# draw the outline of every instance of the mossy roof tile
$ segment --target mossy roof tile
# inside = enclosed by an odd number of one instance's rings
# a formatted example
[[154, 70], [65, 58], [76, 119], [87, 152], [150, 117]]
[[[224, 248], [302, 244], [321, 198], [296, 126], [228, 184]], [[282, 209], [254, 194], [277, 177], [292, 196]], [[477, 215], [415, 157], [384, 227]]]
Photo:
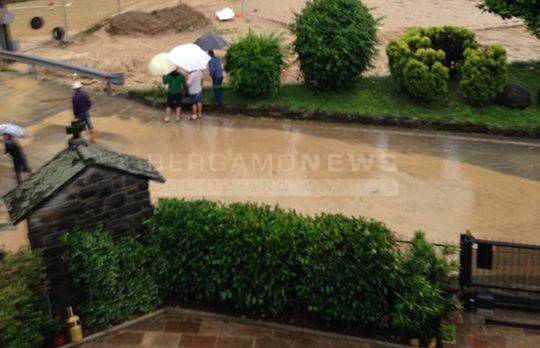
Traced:
[[165, 178], [146, 160], [112, 151], [95, 145], [83, 144], [73, 148], [67, 148], [58, 154], [35, 173], [17, 187], [6, 194], [3, 198], [13, 223], [15, 224], [19, 222], [57, 193], [67, 184], [84, 172], [88, 167], [95, 166], [121, 171], [131, 175], [143, 177], [160, 182], [165, 182]]

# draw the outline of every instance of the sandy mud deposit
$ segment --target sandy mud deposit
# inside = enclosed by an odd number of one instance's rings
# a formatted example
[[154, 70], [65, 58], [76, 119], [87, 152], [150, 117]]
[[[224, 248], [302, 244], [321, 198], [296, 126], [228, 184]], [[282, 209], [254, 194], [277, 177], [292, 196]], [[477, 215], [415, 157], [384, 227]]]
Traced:
[[181, 32], [207, 26], [210, 22], [208, 18], [202, 13], [186, 5], [180, 5], [174, 7], [157, 10], [151, 12], [131, 11], [112, 17], [106, 28], [107, 32], [113, 35], [135, 35], [139, 34], [150, 35], [155, 35], [170, 32]]
[[[112, 0], [77, 0], [68, 10], [71, 34], [80, 33], [92, 27], [98, 29], [87, 35], [74, 35], [68, 47], [64, 48], [44, 37], [37, 37], [39, 33], [31, 30], [28, 25], [31, 15], [39, 14], [37, 10], [16, 11], [19, 20], [13, 28], [14, 36], [21, 41], [22, 52], [66, 61], [111, 72], [125, 72], [128, 86], [140, 88], [159, 82], [159, 78], [150, 75], [146, 67], [149, 61], [155, 54], [168, 51], [177, 45], [195, 41], [199, 36], [209, 33], [216, 33], [224, 36], [229, 42], [233, 42], [250, 30], [261, 33], [274, 32], [282, 34], [287, 45], [294, 40], [287, 27], [294, 19], [294, 13], [300, 10], [301, 0], [248, 0], [249, 22], [243, 16], [229, 22], [218, 22], [214, 13], [225, 7], [231, 7], [237, 14], [242, 12], [241, 0], [183, 0], [183, 4], [203, 14], [206, 18], [190, 17], [173, 25], [148, 25], [146, 21], [151, 11], [177, 6], [179, 1], [167, 0], [157, 0], [131, 1], [123, 7], [124, 14], [113, 20], [120, 35], [113, 35], [98, 24], [114, 15], [116, 2]], [[478, 9], [474, 0], [364, 0], [365, 4], [372, 9], [374, 16], [381, 19], [379, 34], [380, 44], [373, 68], [366, 74], [371, 75], [388, 74], [385, 48], [390, 40], [400, 35], [409, 28], [419, 26], [452, 25], [462, 26], [475, 31], [479, 42], [483, 45], [501, 44], [506, 48], [510, 61], [540, 60], [540, 40], [529, 34], [520, 21], [513, 19], [507, 21]], [[300, 77], [295, 57], [291, 56], [282, 77], [284, 82], [298, 82]], [[39, 11], [50, 27], [61, 24], [61, 17], [58, 11]], [[44, 3], [44, 0], [35, 0], [24, 4], [28, 6]], [[178, 32], [176, 25], [188, 29]], [[128, 11], [146, 11], [132, 15]], [[150, 31], [148, 36], [140, 31]]]

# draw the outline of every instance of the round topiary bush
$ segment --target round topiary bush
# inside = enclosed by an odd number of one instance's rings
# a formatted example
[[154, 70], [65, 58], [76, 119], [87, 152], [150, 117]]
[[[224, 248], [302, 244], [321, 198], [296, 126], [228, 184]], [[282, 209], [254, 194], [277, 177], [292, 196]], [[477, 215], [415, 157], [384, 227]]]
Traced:
[[246, 36], [236, 43], [230, 46], [226, 55], [224, 68], [229, 74], [230, 80], [230, 84], [235, 92], [248, 97], [262, 97], [272, 95], [278, 91], [281, 81], [281, 73], [284, 62], [284, 51], [281, 38], [274, 35], [258, 35], [250, 31]]
[[477, 45], [474, 32], [466, 29], [449, 26], [443, 27], [419, 28], [410, 30], [401, 38], [391, 41], [387, 48], [387, 53], [391, 73], [394, 80], [400, 89], [415, 98], [422, 101], [431, 101], [447, 93], [449, 80], [458, 76], [465, 57], [464, 52], [468, 49], [475, 49]]
[[503, 91], [507, 78], [507, 58], [505, 49], [500, 46], [494, 46], [483, 50], [474, 50], [470, 49], [465, 52], [465, 61], [462, 68], [462, 78], [460, 82], [461, 92], [466, 101], [473, 105], [486, 105], [494, 102], [499, 94]]
[[297, 15], [291, 31], [297, 36], [293, 46], [299, 58], [301, 71], [305, 82], [321, 90], [341, 90], [347, 87], [369, 67], [376, 51], [377, 37], [377, 21], [371, 14], [368, 8], [358, 0], [314, 0], [306, 6], [302, 13]]

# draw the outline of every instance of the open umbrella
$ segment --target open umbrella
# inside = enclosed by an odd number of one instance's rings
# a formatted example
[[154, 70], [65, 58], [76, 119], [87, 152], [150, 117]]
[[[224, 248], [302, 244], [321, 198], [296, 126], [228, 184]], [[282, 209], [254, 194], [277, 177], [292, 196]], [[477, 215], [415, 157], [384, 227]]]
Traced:
[[149, 71], [154, 75], [159, 76], [167, 75], [178, 67], [168, 60], [168, 54], [164, 53], [161, 53], [153, 57], [148, 66]]
[[210, 59], [210, 56], [198, 46], [194, 44], [187, 44], [179, 46], [175, 47], [167, 56], [168, 60], [174, 64], [184, 69], [189, 72], [197, 70], [205, 70]]
[[205, 51], [214, 50], [220, 50], [228, 47], [228, 43], [227, 42], [222, 36], [216, 35], [205, 35], [200, 37], [193, 43], [198, 46]]
[[14, 124], [9, 123], [7, 124], [1, 124], [0, 127], [0, 134], [9, 134], [15, 137], [24, 138], [28, 136], [27, 132], [21, 127]]

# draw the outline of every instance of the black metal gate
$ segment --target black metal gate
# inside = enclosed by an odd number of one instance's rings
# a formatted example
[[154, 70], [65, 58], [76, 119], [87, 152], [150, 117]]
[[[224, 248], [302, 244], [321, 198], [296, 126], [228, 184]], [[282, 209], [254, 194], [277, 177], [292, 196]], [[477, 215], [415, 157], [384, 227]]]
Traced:
[[540, 310], [540, 245], [522, 244], [476, 239], [470, 235], [461, 235], [460, 246], [460, 286], [470, 288], [474, 291], [483, 290], [489, 291], [494, 296], [496, 305], [515, 308]]

